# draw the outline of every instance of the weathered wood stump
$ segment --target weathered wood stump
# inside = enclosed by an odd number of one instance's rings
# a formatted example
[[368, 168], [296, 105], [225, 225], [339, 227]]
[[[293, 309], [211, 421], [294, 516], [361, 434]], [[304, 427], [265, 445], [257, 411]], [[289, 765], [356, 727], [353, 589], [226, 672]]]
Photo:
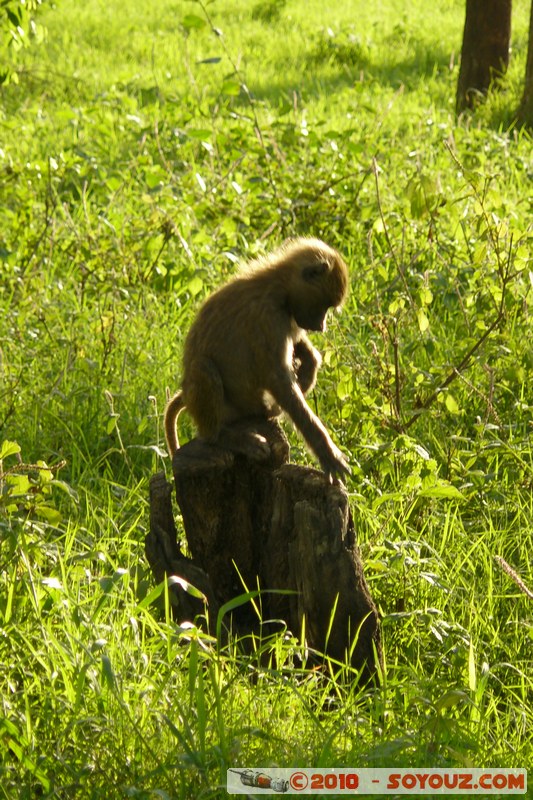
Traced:
[[[171, 487], [161, 473], [152, 478], [150, 489], [150, 531], [146, 540], [147, 557], [157, 581], [174, 574], [200, 589], [206, 597], [211, 631], [220, 606], [243, 592], [261, 588], [262, 619], [287, 626], [295, 635], [299, 635], [304, 621], [308, 647], [363, 671], [365, 679], [374, 674], [382, 656], [378, 614], [365, 581], [346, 491], [340, 486], [330, 484], [320, 471], [287, 463], [289, 447], [281, 428], [274, 421], [256, 421], [239, 424], [239, 453], [193, 440], [178, 450], [173, 459], [175, 487], [191, 557], [186, 557], [179, 548], [171, 505]], [[203, 603], [176, 584], [172, 587], [173, 612], [178, 621], [190, 620], [204, 612]], [[231, 626], [241, 634], [257, 630], [260, 623], [250, 603], [234, 612]], [[271, 448], [270, 459], [259, 461], [251, 439], [252, 431], [264, 436]]]

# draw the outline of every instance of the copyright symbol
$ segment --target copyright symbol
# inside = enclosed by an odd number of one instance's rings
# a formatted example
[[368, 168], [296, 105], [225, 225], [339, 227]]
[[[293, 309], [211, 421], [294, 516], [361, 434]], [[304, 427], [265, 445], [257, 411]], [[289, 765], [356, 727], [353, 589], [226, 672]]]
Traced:
[[290, 780], [290, 784], [292, 789], [296, 791], [302, 791], [307, 787], [308, 783], [308, 778], [304, 773], [300, 772], [296, 772], [291, 775]]

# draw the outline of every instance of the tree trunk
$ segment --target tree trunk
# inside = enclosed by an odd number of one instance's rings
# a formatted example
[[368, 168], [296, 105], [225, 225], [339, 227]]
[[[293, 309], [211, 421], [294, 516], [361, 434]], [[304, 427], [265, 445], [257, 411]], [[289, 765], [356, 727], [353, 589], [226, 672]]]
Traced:
[[505, 73], [509, 62], [509, 51], [511, 28], [511, 14], [512, 0], [466, 0], [466, 15], [456, 100], [457, 113], [474, 106], [481, 95], [485, 95], [496, 77]]
[[528, 51], [526, 66], [524, 89], [520, 107], [518, 113], [518, 118], [519, 124], [533, 128], [533, 0], [531, 4]]
[[[170, 502], [170, 486], [161, 474], [152, 477], [150, 497], [150, 530], [146, 542], [146, 555], [158, 582], [172, 574], [200, 588], [206, 600], [210, 631], [214, 630], [219, 609], [237, 596], [260, 588], [261, 621], [250, 602], [233, 610], [230, 627], [240, 635], [277, 630], [284, 625], [298, 637], [304, 629], [307, 643], [319, 661], [322, 653], [361, 671], [364, 680], [374, 675], [382, 657], [378, 614], [366, 584], [346, 492], [342, 486], [329, 483], [321, 471], [288, 464], [288, 442], [276, 422], [254, 421], [253, 429], [249, 423], [239, 426], [243, 444], [240, 454], [194, 440], [179, 449], [172, 460], [176, 493], [192, 558], [186, 558], [179, 549]], [[185, 592], [183, 582], [175, 582], [171, 589], [173, 611], [178, 622], [192, 619], [204, 613], [203, 604]], [[271, 448], [271, 461], [259, 463], [252, 454], [246, 455], [246, 436], [253, 430], [266, 438]]]

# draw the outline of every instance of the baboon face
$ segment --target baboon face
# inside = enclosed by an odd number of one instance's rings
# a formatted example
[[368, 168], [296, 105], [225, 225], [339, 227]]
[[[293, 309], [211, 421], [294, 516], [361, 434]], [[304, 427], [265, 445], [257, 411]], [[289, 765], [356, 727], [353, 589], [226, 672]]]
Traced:
[[296, 322], [299, 327], [305, 330], [323, 332], [326, 330], [326, 317], [329, 306], [324, 307], [324, 303], [318, 302], [314, 306], [309, 303], [302, 308], [297, 308], [293, 309], [293, 315]]
[[317, 331], [324, 332], [326, 328], [326, 318], [328, 309], [338, 307], [345, 298], [348, 284], [348, 275], [346, 266], [338, 254], [334, 251], [330, 251], [324, 260], [316, 260], [316, 252], [312, 253], [315, 262], [302, 266], [298, 281], [293, 286], [290, 294], [291, 312], [299, 327], [309, 331]]

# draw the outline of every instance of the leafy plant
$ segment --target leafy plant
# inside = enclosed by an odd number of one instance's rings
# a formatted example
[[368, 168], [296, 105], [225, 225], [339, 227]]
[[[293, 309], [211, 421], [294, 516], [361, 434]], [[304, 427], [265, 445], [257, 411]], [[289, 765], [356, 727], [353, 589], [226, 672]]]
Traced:
[[[39, 8], [46, 0], [2, 0], [0, 4], [0, 51], [3, 55], [3, 59], [7, 59], [9, 53], [14, 55], [22, 48], [27, 46], [31, 42], [41, 44], [46, 36], [46, 28], [36, 21], [35, 14]], [[18, 77], [11, 67], [4, 65], [0, 73], [0, 86], [11, 81], [18, 82]]]
[[[76, 496], [67, 484], [54, 477], [54, 473], [66, 464], [63, 462], [51, 468], [42, 460], [34, 464], [24, 464], [19, 457], [21, 449], [17, 442], [3, 441], [0, 447], [0, 512], [8, 518], [15, 516], [22, 517], [23, 519], [36, 517], [53, 524], [58, 523], [61, 519], [61, 513], [55, 504], [54, 497], [58, 495], [56, 490], [60, 489], [72, 497]], [[7, 458], [9, 463], [10, 457], [18, 457], [16, 465], [9, 466], [4, 463]]]

